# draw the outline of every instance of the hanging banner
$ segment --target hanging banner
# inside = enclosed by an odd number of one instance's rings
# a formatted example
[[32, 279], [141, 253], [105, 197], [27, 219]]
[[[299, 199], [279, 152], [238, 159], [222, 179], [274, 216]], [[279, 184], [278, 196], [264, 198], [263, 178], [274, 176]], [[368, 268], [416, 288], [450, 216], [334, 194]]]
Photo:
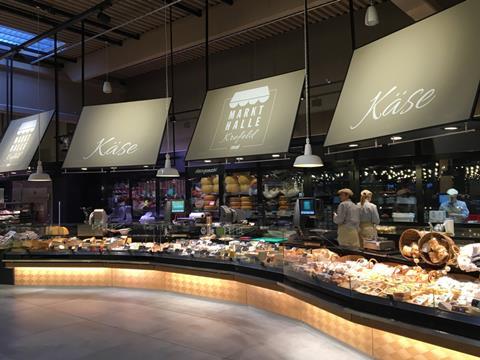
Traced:
[[150, 165], [156, 164], [170, 105], [171, 98], [139, 101], [83, 107], [82, 112], [63, 166], [65, 168], [93, 168]]
[[55, 111], [51, 110], [12, 121], [9, 125], [5, 134], [0, 144], [0, 172], [9, 172], [26, 170], [29, 166], [49, 125]]
[[442, 125], [470, 118], [480, 77], [480, 50], [478, 16], [480, 12], [480, 0], [468, 0], [455, 6], [356, 50], [353, 55], [341, 95], [324, 146], [344, 144], [391, 135], [414, 130]]
[[186, 161], [281, 153], [287, 152], [292, 134], [304, 81], [304, 70], [285, 74], [229, 87], [208, 91], [202, 109], [195, 131], [186, 156]]

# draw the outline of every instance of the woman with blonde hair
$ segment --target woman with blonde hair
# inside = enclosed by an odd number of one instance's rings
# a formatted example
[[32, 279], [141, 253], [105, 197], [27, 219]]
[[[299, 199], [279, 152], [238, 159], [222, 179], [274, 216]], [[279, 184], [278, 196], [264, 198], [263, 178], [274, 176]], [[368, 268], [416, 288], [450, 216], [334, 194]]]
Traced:
[[375, 240], [377, 237], [377, 233], [376, 226], [380, 223], [380, 219], [378, 211], [377, 206], [371, 202], [372, 198], [372, 192], [368, 190], [363, 190], [361, 193], [361, 200], [358, 204], [360, 208], [360, 221], [359, 236], [362, 243], [369, 240]]

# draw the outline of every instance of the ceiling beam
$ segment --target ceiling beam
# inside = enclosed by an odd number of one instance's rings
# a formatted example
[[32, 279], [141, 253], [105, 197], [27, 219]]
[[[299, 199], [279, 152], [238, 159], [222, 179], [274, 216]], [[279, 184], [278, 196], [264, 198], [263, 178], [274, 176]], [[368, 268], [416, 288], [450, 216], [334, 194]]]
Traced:
[[5, 53], [0, 55], [0, 60], [4, 59], [11, 56], [45, 38], [47, 38], [55, 34], [69, 26], [74, 23], [82, 20], [89, 16], [92, 13], [96, 11], [103, 10], [113, 5], [114, 0], [104, 0], [102, 2], [79, 14], [67, 21], [51, 29], [46, 31], [23, 43], [13, 48], [9, 51]]
[[[179, 9], [184, 11], [190, 14], [195, 16], [200, 17], [202, 16], [202, 11], [198, 9], [185, 5], [180, 2], [173, 5], [174, 6]], [[167, 0], [166, 3], [169, 4], [173, 2], [173, 0]]]
[[[0, 4], [0, 11], [2, 11], [31, 20], [37, 22], [37, 14], [9, 5]], [[39, 21], [44, 24], [55, 27], [62, 25], [62, 22], [40, 15], [38, 17]], [[123, 41], [110, 38], [111, 37], [102, 36], [97, 39], [107, 42], [111, 44], [121, 46]], [[61, 29], [63, 30], [78, 34], [82, 34], [82, 30], [79, 28], [71, 26], [66, 26]], [[91, 36], [95, 35], [95, 32], [85, 30], [86, 35]]]
[[442, 9], [435, 0], [392, 0], [393, 3], [401, 10], [409, 16], [415, 21], [418, 21], [431, 15]]
[[[30, 56], [19, 53], [16, 53], [13, 57], [14, 61], [18, 63], [22, 63], [23, 64], [28, 65], [36, 58]], [[49, 68], [54, 68], [54, 63], [50, 60], [42, 62], [42, 65]], [[4, 55], [7, 52], [5, 51], [0, 50], [0, 57]], [[58, 69], [59, 68], [63, 68], [65, 66], [62, 64], [57, 64]]]
[[[211, 18], [215, 18], [215, 23], [211, 26], [209, 38], [212, 43], [233, 34], [237, 34], [262, 25], [271, 22], [297, 14], [301, 14], [303, 10], [303, 0], [275, 0], [275, 9], [272, 8], [270, 1], [244, 0], [234, 2], [233, 6], [212, 6], [209, 10]], [[169, 51], [164, 46], [164, 42], [157, 40], [163, 38], [165, 29], [161, 27], [144, 33], [139, 41], [125, 40], [123, 47], [110, 47], [108, 64], [106, 64], [104, 50], [94, 51], [86, 56], [85, 78], [90, 79], [104, 74], [108, 71], [111, 73], [122, 69], [162, 58]], [[204, 27], [204, 19], [193, 16], [186, 16], [173, 22], [174, 42], [174, 52], [180, 52], [204, 44], [204, 31], [198, 31]], [[77, 64], [65, 64], [65, 74], [73, 81], [81, 81], [81, 66]], [[331, 4], [333, 0], [309, 0], [310, 9]]]
[[222, 2], [229, 5], [233, 5], [234, 4], [234, 0], [222, 0]]
[[[23, 51], [27, 51], [31, 53], [37, 54], [43, 56], [47, 54], [46, 52], [40, 51], [36, 49], [28, 48], [23, 50]], [[62, 56], [58, 55], [58, 60], [74, 63], [78, 62], [75, 60], [77, 59]], [[11, 50], [13, 45], [2, 41], [0, 41], [0, 46], [3, 46], [8, 47], [8, 50]]]
[[[75, 14], [55, 7], [36, 0], [14, 0], [17, 2], [34, 8], [38, 8], [52, 15], [58, 15], [63, 17], [70, 18], [75, 16]], [[141, 37], [139, 34], [120, 29], [112, 30], [112, 34], [113, 33], [137, 40]], [[111, 27], [103, 23], [87, 19], [84, 19], [85, 24], [89, 25], [105, 30], [110, 30]]]

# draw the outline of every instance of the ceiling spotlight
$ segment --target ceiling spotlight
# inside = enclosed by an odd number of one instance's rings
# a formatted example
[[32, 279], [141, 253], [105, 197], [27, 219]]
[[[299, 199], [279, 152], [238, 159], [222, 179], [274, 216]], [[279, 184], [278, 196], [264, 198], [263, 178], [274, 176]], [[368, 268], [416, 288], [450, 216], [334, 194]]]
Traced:
[[392, 136], [391, 139], [393, 141], [399, 141], [403, 139], [401, 136]]
[[458, 130], [458, 127], [454, 126], [448, 126], [444, 128], [444, 130], [449, 131], [454, 131]]
[[82, 167], [81, 169], [82, 171], [86, 171], [89, 169], [85, 167]]
[[150, 167], [147, 165], [142, 166], [145, 168], [146, 168]]
[[204, 160], [205, 163], [211, 163], [212, 161], [208, 159]]
[[354, 143], [347, 145], [351, 148], [355, 148], [359, 146], [358, 144]]
[[280, 154], [272, 154], [272, 158], [279, 158], [280, 156]]
[[237, 161], [241, 161], [245, 159], [242, 157], [237, 157], [236, 159]]
[[365, 17], [365, 25], [371, 27], [376, 25], [379, 24], [379, 20], [378, 13], [373, 0], [371, 0], [366, 12]]

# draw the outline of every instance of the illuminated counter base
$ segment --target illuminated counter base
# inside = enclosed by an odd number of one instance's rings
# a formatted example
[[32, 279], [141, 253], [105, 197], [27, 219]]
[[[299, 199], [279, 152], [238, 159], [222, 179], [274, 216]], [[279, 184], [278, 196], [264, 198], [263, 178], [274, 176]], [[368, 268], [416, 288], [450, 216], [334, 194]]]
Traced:
[[[6, 266], [14, 269], [14, 280], [16, 285], [27, 286], [55, 286], [118, 287], [162, 290], [243, 304], [275, 313], [304, 322], [314, 328], [335, 338], [376, 359], [404, 360], [415, 359], [429, 360], [456, 359], [469, 360], [477, 357], [435, 345], [426, 341], [435, 342], [454, 349], [466, 351], [465, 345], [449, 337], [447, 341], [440, 339], [430, 339], [431, 335], [419, 333], [393, 324], [388, 325], [385, 321], [352, 313], [297, 290], [275, 282], [242, 275], [205, 270], [198, 270], [154, 265], [125, 263], [90, 262], [86, 263], [76, 262], [60, 263], [38, 262], [7, 262]], [[478, 344], [470, 344], [468, 352], [476, 354]], [[414, 336], [422, 341], [403, 336], [398, 334]]]

